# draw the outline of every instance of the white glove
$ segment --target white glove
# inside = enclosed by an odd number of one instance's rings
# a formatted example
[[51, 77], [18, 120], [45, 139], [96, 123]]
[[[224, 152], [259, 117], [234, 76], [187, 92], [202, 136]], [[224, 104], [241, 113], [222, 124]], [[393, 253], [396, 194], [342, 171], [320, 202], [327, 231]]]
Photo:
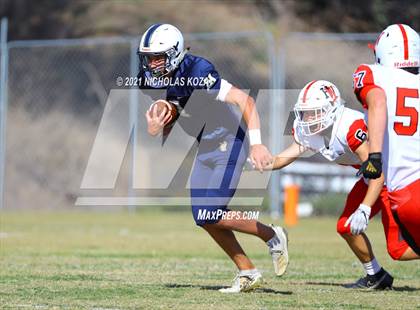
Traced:
[[358, 235], [366, 231], [369, 221], [369, 219], [371, 211], [371, 207], [368, 206], [363, 204], [360, 204], [360, 205], [356, 211], [348, 218], [344, 226], [347, 227], [350, 223], [350, 229], [352, 234], [354, 235]]

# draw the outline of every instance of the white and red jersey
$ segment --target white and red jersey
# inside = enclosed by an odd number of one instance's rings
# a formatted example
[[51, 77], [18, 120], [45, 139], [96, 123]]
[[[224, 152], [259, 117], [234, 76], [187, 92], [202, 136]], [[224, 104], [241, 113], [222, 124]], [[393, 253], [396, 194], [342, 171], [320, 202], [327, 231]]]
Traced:
[[420, 143], [419, 120], [420, 101], [419, 99], [420, 75], [412, 74], [404, 70], [376, 65], [360, 65], [352, 76], [354, 80], [353, 85], [355, 94], [365, 109], [367, 109], [366, 98], [368, 91], [374, 88], [380, 88], [385, 92], [387, 100], [387, 127], [384, 138], [383, 147], [383, 164], [386, 182], [389, 191], [393, 191], [401, 189], [420, 178]]
[[329, 161], [333, 161], [339, 164], [357, 166], [361, 164], [359, 157], [353, 152], [367, 139], [367, 127], [364, 118], [364, 114], [358, 111], [343, 107], [338, 113], [337, 118], [332, 127], [331, 136], [326, 138], [320, 134], [309, 136], [303, 134], [297, 125], [296, 119], [293, 125], [293, 133], [295, 141], [299, 144], [309, 149], [315, 153], [319, 153]]

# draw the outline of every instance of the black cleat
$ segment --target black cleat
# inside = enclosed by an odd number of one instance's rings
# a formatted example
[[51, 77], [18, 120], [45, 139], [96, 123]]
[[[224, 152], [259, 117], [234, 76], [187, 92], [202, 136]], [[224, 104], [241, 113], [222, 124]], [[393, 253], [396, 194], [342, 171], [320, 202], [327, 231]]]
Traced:
[[393, 277], [386, 271], [382, 268], [379, 272], [374, 275], [368, 275], [360, 279], [354, 283], [344, 285], [345, 288], [363, 289], [372, 290], [379, 290], [392, 289], [393, 279]]

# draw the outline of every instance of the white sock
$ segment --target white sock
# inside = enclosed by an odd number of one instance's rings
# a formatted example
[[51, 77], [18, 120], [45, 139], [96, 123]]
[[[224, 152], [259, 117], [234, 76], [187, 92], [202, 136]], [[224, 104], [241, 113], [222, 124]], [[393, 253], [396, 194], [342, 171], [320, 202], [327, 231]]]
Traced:
[[253, 276], [260, 273], [259, 272], [255, 267], [254, 269], [244, 270], [240, 270], [239, 272], [239, 276]]
[[368, 276], [369, 275], [373, 275], [380, 271], [381, 267], [377, 261], [375, 257], [373, 260], [367, 263], [363, 263], [363, 266]]

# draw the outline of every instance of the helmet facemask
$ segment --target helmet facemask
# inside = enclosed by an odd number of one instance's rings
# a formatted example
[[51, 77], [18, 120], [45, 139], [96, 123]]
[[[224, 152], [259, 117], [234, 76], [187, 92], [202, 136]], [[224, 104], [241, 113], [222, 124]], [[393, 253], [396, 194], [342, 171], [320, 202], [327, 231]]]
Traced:
[[297, 121], [297, 125], [305, 136], [310, 136], [321, 133], [323, 131], [333, 125], [337, 117], [337, 111], [343, 104], [340, 99], [339, 99], [334, 102], [325, 101], [322, 103], [315, 106], [296, 106], [294, 109], [295, 116]]
[[[138, 52], [140, 64], [141, 68], [145, 71], [150, 73], [152, 77], [158, 78], [166, 76], [175, 70], [178, 66], [182, 60], [186, 52], [187, 51], [179, 52], [177, 53], [176, 47], [174, 47], [166, 51], [158, 53], [148, 52]], [[157, 57], [159, 56], [164, 57], [164, 60], [162, 64], [152, 69], [151, 63], [152, 61], [152, 57]]]

